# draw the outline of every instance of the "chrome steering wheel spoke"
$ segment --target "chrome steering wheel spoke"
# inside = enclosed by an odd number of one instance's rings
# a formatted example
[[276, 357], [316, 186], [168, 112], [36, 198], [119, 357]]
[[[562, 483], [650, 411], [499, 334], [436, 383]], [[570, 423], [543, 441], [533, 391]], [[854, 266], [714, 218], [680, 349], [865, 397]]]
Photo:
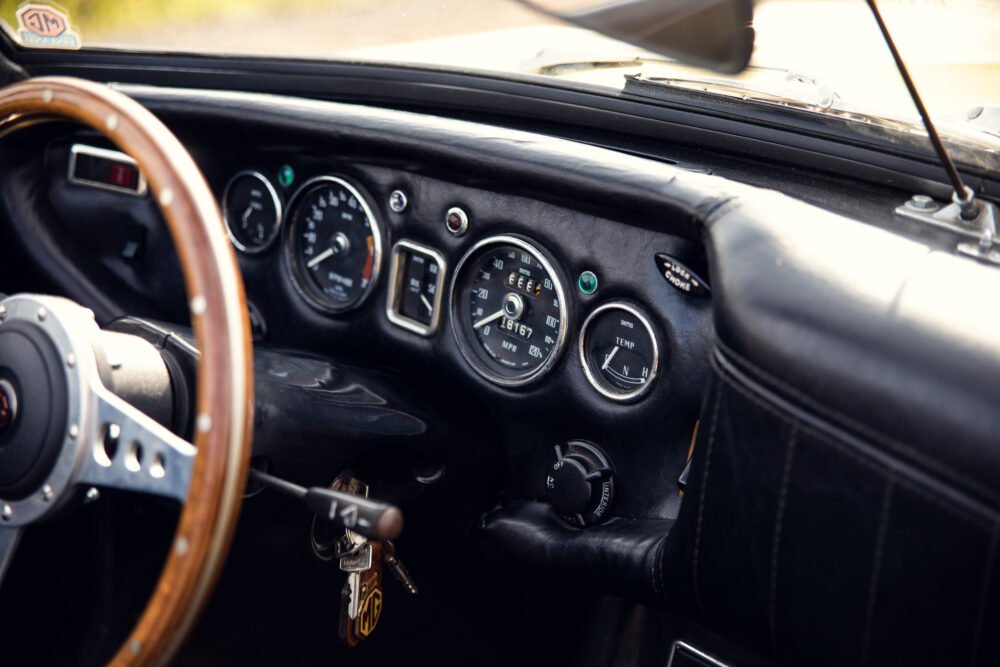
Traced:
[[194, 446], [122, 399], [101, 386], [92, 388], [92, 417], [85, 442], [89, 443], [85, 466], [78, 480], [80, 484], [133, 491], [171, 498], [184, 502], [187, 496], [196, 450]]
[[0, 526], [0, 586], [2, 586], [3, 581], [19, 542], [23, 529], [19, 527], [4, 527]]

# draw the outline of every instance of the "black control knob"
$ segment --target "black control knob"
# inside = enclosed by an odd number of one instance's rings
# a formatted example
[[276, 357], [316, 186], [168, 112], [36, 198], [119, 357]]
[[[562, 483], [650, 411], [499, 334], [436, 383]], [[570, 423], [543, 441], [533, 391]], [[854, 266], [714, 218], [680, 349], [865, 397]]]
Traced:
[[610, 508], [614, 490], [613, 470], [607, 455], [596, 445], [582, 440], [555, 446], [555, 460], [547, 473], [546, 484], [549, 499], [554, 509], [567, 521], [580, 527], [601, 522]]

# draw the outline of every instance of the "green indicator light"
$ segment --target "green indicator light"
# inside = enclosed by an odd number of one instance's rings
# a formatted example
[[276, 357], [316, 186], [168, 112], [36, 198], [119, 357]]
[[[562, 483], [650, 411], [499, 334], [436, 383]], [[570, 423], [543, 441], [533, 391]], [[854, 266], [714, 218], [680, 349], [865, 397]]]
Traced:
[[578, 287], [581, 292], [586, 295], [591, 295], [597, 290], [598, 284], [597, 276], [592, 271], [586, 271], [581, 273], [578, 279]]
[[278, 180], [281, 186], [288, 188], [293, 184], [295, 177], [294, 171], [290, 165], [284, 165], [279, 169], [278, 176]]

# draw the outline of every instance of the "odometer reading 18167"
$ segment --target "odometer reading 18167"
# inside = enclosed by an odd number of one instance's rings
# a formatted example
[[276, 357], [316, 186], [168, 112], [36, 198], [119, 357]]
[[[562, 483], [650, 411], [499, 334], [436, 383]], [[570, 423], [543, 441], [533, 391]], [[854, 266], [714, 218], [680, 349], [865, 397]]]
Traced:
[[563, 344], [567, 327], [563, 288], [550, 263], [541, 252], [531, 244], [516, 237], [493, 237], [477, 244], [462, 261], [456, 273], [452, 294], [454, 329], [463, 353], [472, 366], [485, 377], [499, 384], [518, 385], [537, 379], [553, 365]]

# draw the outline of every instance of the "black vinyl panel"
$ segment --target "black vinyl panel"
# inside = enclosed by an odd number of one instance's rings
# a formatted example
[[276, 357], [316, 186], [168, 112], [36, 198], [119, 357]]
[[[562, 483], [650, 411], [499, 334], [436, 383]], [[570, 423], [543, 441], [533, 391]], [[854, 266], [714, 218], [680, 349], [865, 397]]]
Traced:
[[695, 483], [671, 540], [689, 554], [696, 613], [707, 627], [782, 664], [861, 665], [900, 664], [990, 664], [996, 648], [990, 619], [995, 618], [998, 590], [993, 577], [1000, 517], [953, 486], [943, 485], [897, 460], [888, 465], [865, 450], [865, 443], [798, 410], [717, 351], [712, 397], [703, 410], [703, 424], [692, 473]]
[[[791, 662], [813, 660], [826, 666], [853, 664], [862, 658], [858, 648], [864, 640], [872, 556], [876, 547], [879, 517], [870, 504], [884, 492], [886, 481], [873, 462], [845, 453], [845, 449], [829, 439], [796, 427], [797, 435], [782, 481], [784, 494], [783, 510], [775, 519], [774, 567], [769, 576], [774, 590], [771, 602], [774, 616], [772, 647], [780, 647], [778, 656]], [[776, 609], [795, 610], [777, 617]], [[844, 494], [844, 485], [849, 485], [855, 493]], [[816, 655], [816, 646], [827, 647]]]
[[705, 427], [712, 446], [711, 457], [701, 477], [704, 502], [695, 536], [694, 582], [697, 602], [709, 622], [720, 622], [732, 627], [734, 639], [748, 641], [768, 633], [769, 572], [771, 567], [774, 518], [779, 502], [779, 489], [782, 467], [773, 465], [796, 435], [791, 427], [771, 414], [754, 410], [745, 398], [735, 392], [718, 392]]
[[[866, 657], [867, 664], [972, 664], [983, 631], [981, 602], [987, 588], [986, 578], [995, 555], [995, 519], [984, 518], [940, 498], [933, 492], [900, 476], [888, 474], [888, 488], [879, 508], [881, 514], [880, 533], [871, 588], [870, 634]], [[985, 628], [989, 634], [996, 628]]]

